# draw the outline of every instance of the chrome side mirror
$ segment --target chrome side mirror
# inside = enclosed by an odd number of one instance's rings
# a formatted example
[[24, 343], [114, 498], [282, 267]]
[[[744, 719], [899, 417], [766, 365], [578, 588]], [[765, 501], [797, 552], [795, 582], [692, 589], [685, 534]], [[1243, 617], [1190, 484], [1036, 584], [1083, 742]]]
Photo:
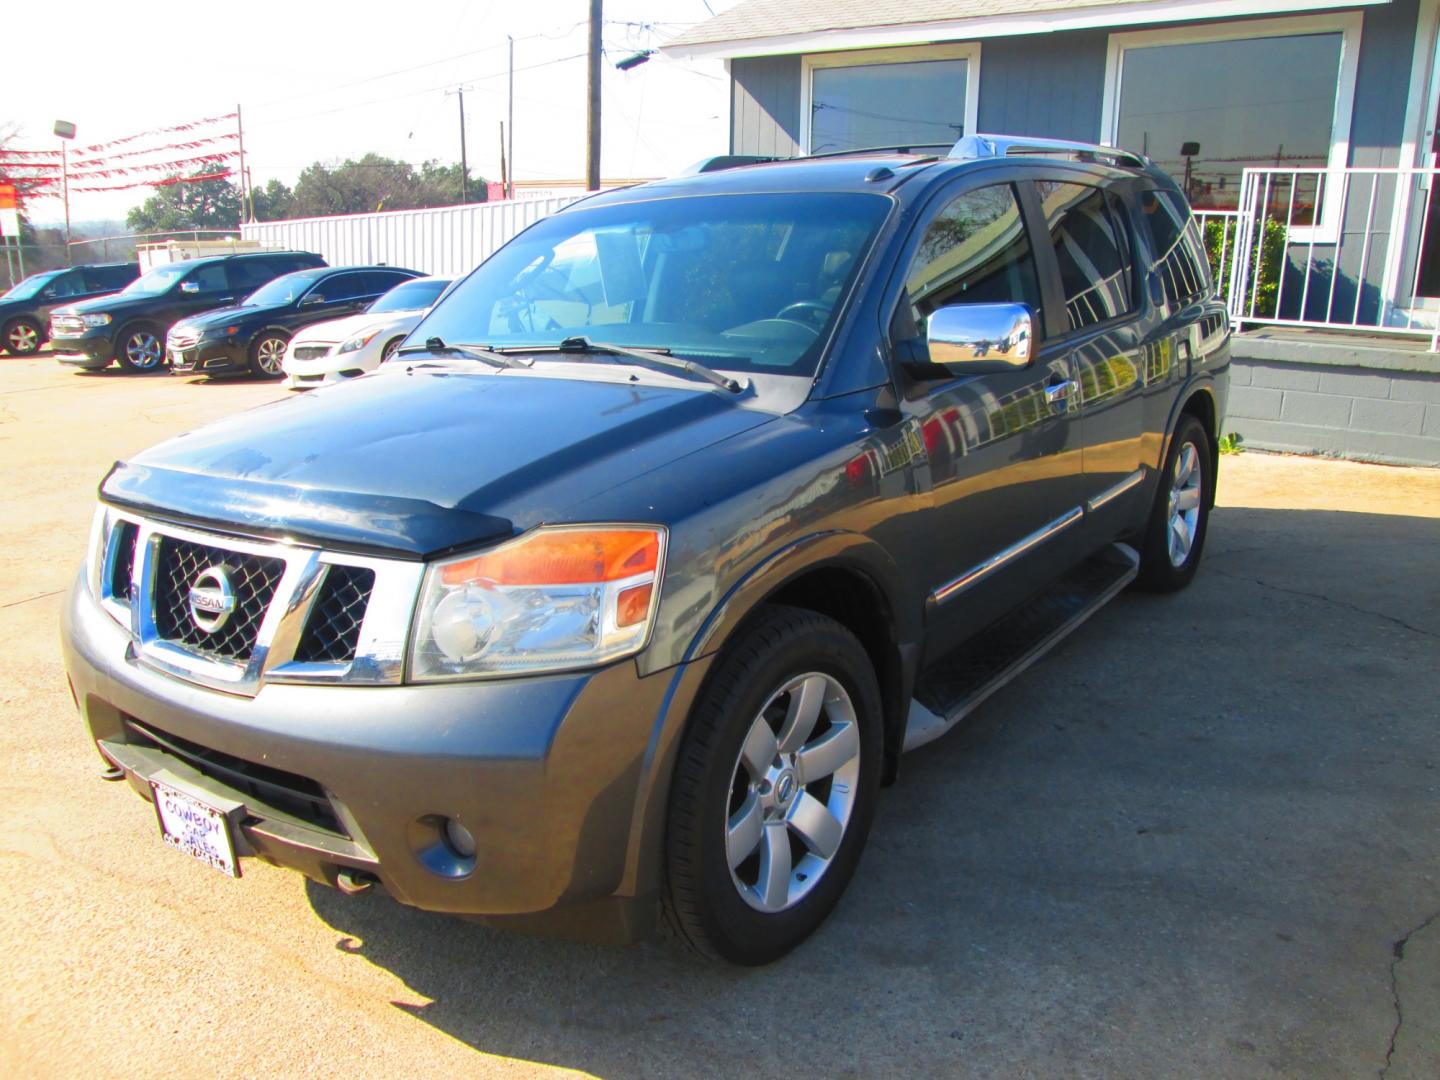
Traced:
[[934, 311], [927, 317], [927, 336], [930, 362], [945, 366], [952, 374], [967, 375], [1023, 369], [1029, 364], [1032, 352], [1033, 318], [1027, 305], [1010, 303], [975, 303], [944, 306]]

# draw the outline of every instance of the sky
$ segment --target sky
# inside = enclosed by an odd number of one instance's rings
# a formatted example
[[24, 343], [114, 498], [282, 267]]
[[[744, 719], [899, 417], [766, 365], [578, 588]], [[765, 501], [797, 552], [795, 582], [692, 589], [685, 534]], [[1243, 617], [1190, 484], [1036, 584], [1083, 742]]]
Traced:
[[[244, 4], [71, 1], [61, 21], [47, 4], [7, 5], [4, 38], [54, 46], [7, 50], [0, 122], [20, 125], [11, 148], [54, 149], [53, 121], [75, 122], [79, 147], [242, 108], [247, 165], [257, 188], [273, 177], [292, 185], [302, 168], [317, 160], [338, 161], [372, 151], [411, 163], [459, 161], [458, 101], [452, 90], [463, 85], [468, 157], [472, 175], [500, 179], [499, 123], [506, 115], [507, 34], [515, 37], [515, 180], [551, 181], [584, 177], [587, 0], [411, 0], [407, 3], [247, 0]], [[727, 147], [728, 85], [721, 62], [677, 62], [658, 56], [626, 73], [615, 69], [614, 61], [642, 48], [652, 48], [739, 0], [605, 0], [601, 166], [605, 179], [663, 176]], [[149, 193], [143, 190], [71, 195], [72, 221], [119, 218]], [[37, 225], [62, 219], [62, 202], [47, 198], [28, 207]]]

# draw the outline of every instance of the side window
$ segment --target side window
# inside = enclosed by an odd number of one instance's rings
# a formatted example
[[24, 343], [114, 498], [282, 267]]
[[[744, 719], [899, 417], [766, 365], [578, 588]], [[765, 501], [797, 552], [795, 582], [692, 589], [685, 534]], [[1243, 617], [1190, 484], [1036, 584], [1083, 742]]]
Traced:
[[226, 271], [231, 287], [240, 295], [245, 295], [271, 280], [281, 272], [272, 260], [264, 259], [235, 259], [226, 264]]
[[361, 275], [364, 281], [363, 296], [379, 296], [399, 284], [410, 279], [409, 275], [402, 274], [391, 271], [372, 271]]
[[923, 338], [926, 317], [942, 305], [971, 303], [1025, 303], [1043, 324], [1042, 304], [1034, 258], [1013, 186], [1005, 183], [969, 192], [952, 199], [927, 226], [906, 278], [906, 288], [916, 329]]
[[1207, 292], [1211, 286], [1209, 265], [1199, 233], [1187, 207], [1178, 193], [1165, 191], [1147, 191], [1140, 194], [1141, 219], [1149, 229], [1156, 260], [1156, 269], [1161, 278], [1167, 300], [1173, 306], [1181, 305]]
[[368, 295], [366, 279], [368, 275], [357, 273], [346, 273], [325, 279], [314, 287], [314, 292], [323, 296], [326, 302], [340, 302], [353, 300]]
[[48, 287], [49, 295], [56, 298], [69, 297], [84, 294], [87, 290], [83, 279], [79, 271], [72, 271], [61, 275], [51, 281]]
[[1123, 230], [1123, 219], [1111, 215], [1113, 204], [1102, 189], [1088, 185], [1043, 181], [1036, 184], [1059, 268], [1070, 330], [1075, 330], [1127, 314], [1136, 308], [1130, 265], [1128, 239]]
[[227, 280], [223, 263], [211, 263], [203, 266], [192, 272], [185, 279], [198, 285], [200, 294], [223, 292], [227, 287]]
[[94, 288], [101, 291], [113, 291], [123, 288], [138, 277], [138, 266], [133, 265], [100, 267], [92, 271]]

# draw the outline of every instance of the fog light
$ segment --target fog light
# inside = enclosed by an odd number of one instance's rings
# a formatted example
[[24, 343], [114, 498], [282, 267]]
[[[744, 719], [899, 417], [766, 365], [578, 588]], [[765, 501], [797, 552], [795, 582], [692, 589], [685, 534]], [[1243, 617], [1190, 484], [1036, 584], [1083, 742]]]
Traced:
[[476, 842], [471, 832], [456, 820], [447, 818], [444, 827], [445, 839], [455, 854], [464, 859], [473, 859], [476, 854]]

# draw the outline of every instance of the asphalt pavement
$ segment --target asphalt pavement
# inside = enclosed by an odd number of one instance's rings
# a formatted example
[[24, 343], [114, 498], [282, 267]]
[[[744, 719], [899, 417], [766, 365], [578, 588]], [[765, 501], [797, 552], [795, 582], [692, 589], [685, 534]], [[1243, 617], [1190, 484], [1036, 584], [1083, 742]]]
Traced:
[[8, 470], [0, 501], [0, 756], [0, 1073], [11, 1076], [490, 1076], [573, 1070], [598, 1076], [1156, 1076], [1437, 1077], [1440, 1064], [1440, 472], [1246, 454], [1224, 459], [1206, 558], [1193, 588], [1170, 598], [1125, 594], [953, 734], [905, 758], [899, 784], [885, 791], [858, 878], [823, 931], [784, 962], [756, 971], [710, 966], [663, 940], [614, 949], [532, 938], [402, 908], [383, 896], [347, 897], [252, 860], [234, 882], [162, 846], [151, 809], [125, 785], [106, 783], [70, 700], [56, 644], [60, 599], [82, 556], [97, 483], [112, 461], [205, 421], [285, 396], [274, 384], [68, 373], [44, 358], [0, 361], [0, 450]]

